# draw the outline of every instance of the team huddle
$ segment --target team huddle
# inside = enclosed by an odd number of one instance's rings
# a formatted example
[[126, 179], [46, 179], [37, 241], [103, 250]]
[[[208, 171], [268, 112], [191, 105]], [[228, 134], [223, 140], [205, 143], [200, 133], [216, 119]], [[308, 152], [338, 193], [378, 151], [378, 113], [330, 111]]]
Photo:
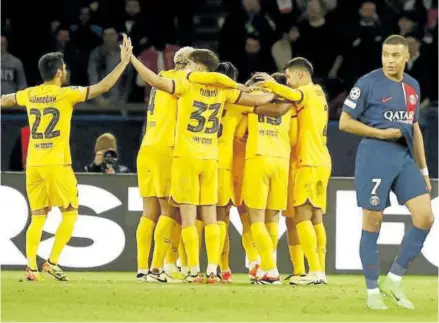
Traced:
[[[274, 255], [277, 248], [279, 213], [286, 210], [291, 257], [294, 261], [295, 275], [290, 276], [290, 283], [309, 284], [327, 283], [324, 271], [326, 238], [322, 218], [326, 205], [326, 191], [331, 169], [331, 160], [326, 146], [327, 104], [321, 87], [311, 82], [312, 66], [305, 58], [296, 58], [287, 65], [286, 74], [277, 73], [272, 76], [262, 73], [255, 74], [244, 86], [235, 82], [238, 72], [230, 62], [219, 63], [214, 53], [208, 50], [185, 47], [175, 54], [175, 69], [163, 72], [158, 76], [133, 57], [132, 63], [142, 78], [153, 87], [149, 102], [146, 131], [137, 160], [138, 180], [141, 195], [144, 199], [144, 212], [137, 229], [138, 261], [138, 280], [152, 282], [176, 282], [211, 283], [232, 281], [229, 265], [229, 212], [232, 205], [237, 206], [244, 226], [243, 245], [250, 263], [249, 277], [253, 283], [280, 284], [280, 278]], [[203, 230], [208, 264], [204, 275], [200, 271], [199, 258]], [[154, 235], [154, 248], [151, 267], [147, 264]], [[305, 275], [304, 252], [308, 260], [310, 273]], [[181, 272], [176, 265], [177, 257], [181, 260]]]

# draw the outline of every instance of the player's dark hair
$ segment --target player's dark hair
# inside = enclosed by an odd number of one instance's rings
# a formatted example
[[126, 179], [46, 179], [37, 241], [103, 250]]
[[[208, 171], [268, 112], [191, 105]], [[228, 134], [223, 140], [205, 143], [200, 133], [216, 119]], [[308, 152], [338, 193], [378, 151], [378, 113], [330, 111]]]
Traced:
[[278, 73], [273, 73], [271, 76], [275, 79], [277, 83], [284, 85], [287, 85], [287, 78], [285, 74], [284, 73], [276, 72]]
[[390, 36], [384, 40], [383, 45], [404, 45], [404, 47], [408, 47], [408, 42], [406, 38], [400, 35], [396, 35], [396, 34]]
[[38, 63], [38, 67], [41, 77], [44, 81], [49, 81], [54, 79], [56, 75], [58, 69], [62, 69], [64, 63], [63, 58], [63, 54], [60, 52], [53, 52], [44, 55], [41, 57]]
[[310, 75], [313, 75], [313, 65], [306, 59], [302, 57], [298, 57], [289, 61], [286, 65], [284, 69], [286, 70], [288, 69], [297, 68], [304, 69], [308, 71]]
[[230, 62], [220, 62], [218, 66], [216, 72], [223, 74], [236, 81], [238, 77], [238, 69]]
[[215, 72], [219, 64], [219, 60], [215, 53], [209, 50], [205, 49], [196, 49], [188, 55], [188, 59], [198, 64], [201, 64], [205, 66], [209, 72]]

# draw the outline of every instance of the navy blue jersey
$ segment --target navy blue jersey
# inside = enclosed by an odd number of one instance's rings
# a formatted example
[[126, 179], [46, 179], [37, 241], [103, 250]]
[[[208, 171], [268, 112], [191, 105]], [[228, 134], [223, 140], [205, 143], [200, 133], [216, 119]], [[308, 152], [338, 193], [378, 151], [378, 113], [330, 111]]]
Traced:
[[417, 122], [419, 113], [420, 89], [418, 82], [408, 74], [404, 74], [402, 82], [396, 82], [387, 78], [381, 69], [377, 69], [360, 78], [344, 103], [343, 110], [354, 118], [367, 125], [378, 129], [399, 128], [403, 134], [403, 139], [398, 142], [408, 147], [413, 156], [413, 124]]

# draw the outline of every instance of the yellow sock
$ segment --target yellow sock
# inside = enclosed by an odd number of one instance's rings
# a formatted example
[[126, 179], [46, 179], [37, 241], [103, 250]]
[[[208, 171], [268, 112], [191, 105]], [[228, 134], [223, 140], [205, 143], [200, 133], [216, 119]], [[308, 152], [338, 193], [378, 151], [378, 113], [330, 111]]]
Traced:
[[319, 256], [317, 250], [317, 236], [311, 221], [303, 221], [296, 225], [297, 233], [300, 243], [303, 249], [305, 255], [307, 259], [310, 271], [313, 272], [322, 271]]
[[259, 222], [251, 224], [251, 229], [252, 235], [254, 239], [258, 253], [261, 258], [261, 269], [266, 271], [271, 270], [276, 268], [276, 265], [273, 253], [273, 247], [271, 239], [269, 234], [264, 223]]
[[31, 222], [27, 230], [26, 235], [26, 251], [28, 266], [31, 270], [38, 270], [37, 261], [36, 256], [37, 258], [37, 251], [40, 243], [44, 225], [48, 215], [32, 215]]
[[289, 247], [290, 258], [293, 265], [293, 271], [294, 275], [303, 275], [307, 272], [305, 272], [305, 268], [304, 253], [301, 245], [291, 245], [287, 246]]
[[250, 225], [248, 213], [241, 215], [241, 220], [243, 225], [242, 242], [243, 247], [246, 253], [247, 258], [249, 262], [257, 262], [259, 257], [258, 252], [258, 251], [253, 240], [252, 233]]
[[172, 230], [171, 240], [171, 246], [166, 254], [165, 259], [165, 264], [176, 264], [179, 254], [179, 247], [181, 239], [181, 226], [179, 223], [175, 222], [175, 223]]
[[265, 223], [266, 227], [272, 241], [273, 246], [273, 250], [275, 251], [277, 250], [278, 238], [278, 223], [272, 222], [268, 222], [270, 223]]
[[154, 234], [154, 246], [153, 257], [151, 267], [157, 269], [162, 269], [165, 256], [171, 246], [172, 232], [173, 227], [176, 221], [169, 217], [164, 215], [161, 215], [156, 226]]
[[[227, 231], [227, 226], [225, 221], [218, 221], [217, 224], [219, 228], [219, 254], [218, 252], [219, 257], [218, 262], [219, 260], [220, 267], [221, 265], [222, 254], [224, 249]], [[222, 272], [222, 268], [221, 266], [221, 270]]]
[[204, 222], [200, 220], [197, 219], [196, 222], [196, 227], [199, 239], [199, 247], [201, 250], [202, 241], [204, 226]]
[[226, 271], [230, 271], [229, 259], [230, 257], [230, 246], [229, 229], [230, 221], [226, 221], [226, 232], [223, 250], [220, 256], [220, 268], [222, 272]]
[[78, 215], [78, 210], [75, 210], [62, 213], [62, 220], [59, 226], [55, 235], [55, 239], [49, 259], [50, 263], [57, 264], [62, 251], [67, 244], [71, 238], [75, 223], [77, 219]]
[[179, 257], [180, 261], [180, 266], [183, 267], [188, 267], [187, 255], [185, 249], [182, 237], [182, 233], [181, 236], [180, 242], [178, 248]]
[[148, 270], [149, 268], [148, 262], [149, 262], [150, 251], [152, 242], [155, 225], [154, 221], [143, 216], [140, 219], [139, 224], [137, 228], [136, 234], [137, 246], [137, 256], [138, 270]]
[[317, 248], [322, 271], [325, 272], [326, 254], [326, 250], [327, 238], [325, 228], [323, 223], [318, 224], [314, 226], [317, 238]]
[[186, 253], [187, 257], [188, 267], [194, 268], [195, 267], [199, 267], [199, 239], [196, 226], [191, 226], [183, 229], [181, 233]]
[[220, 249], [220, 229], [218, 225], [216, 224], [212, 224], [205, 226], [205, 240], [207, 255], [207, 259], [208, 265], [218, 265], [219, 261]]

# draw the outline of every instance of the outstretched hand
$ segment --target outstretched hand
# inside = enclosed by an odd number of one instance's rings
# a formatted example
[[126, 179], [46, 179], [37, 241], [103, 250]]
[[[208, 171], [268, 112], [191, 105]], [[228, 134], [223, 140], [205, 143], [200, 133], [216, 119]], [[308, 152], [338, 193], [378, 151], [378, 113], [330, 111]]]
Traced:
[[255, 77], [258, 82], [261, 81], [275, 81], [275, 80], [272, 76], [267, 73], [263, 72], [259, 72], [255, 74]]
[[126, 36], [128, 35], [124, 34], [123, 35], [123, 41], [121, 45], [120, 44], [121, 53], [120, 51], [121, 58], [121, 62], [128, 64], [129, 64], [131, 58], [133, 47], [131, 43], [131, 39]]

